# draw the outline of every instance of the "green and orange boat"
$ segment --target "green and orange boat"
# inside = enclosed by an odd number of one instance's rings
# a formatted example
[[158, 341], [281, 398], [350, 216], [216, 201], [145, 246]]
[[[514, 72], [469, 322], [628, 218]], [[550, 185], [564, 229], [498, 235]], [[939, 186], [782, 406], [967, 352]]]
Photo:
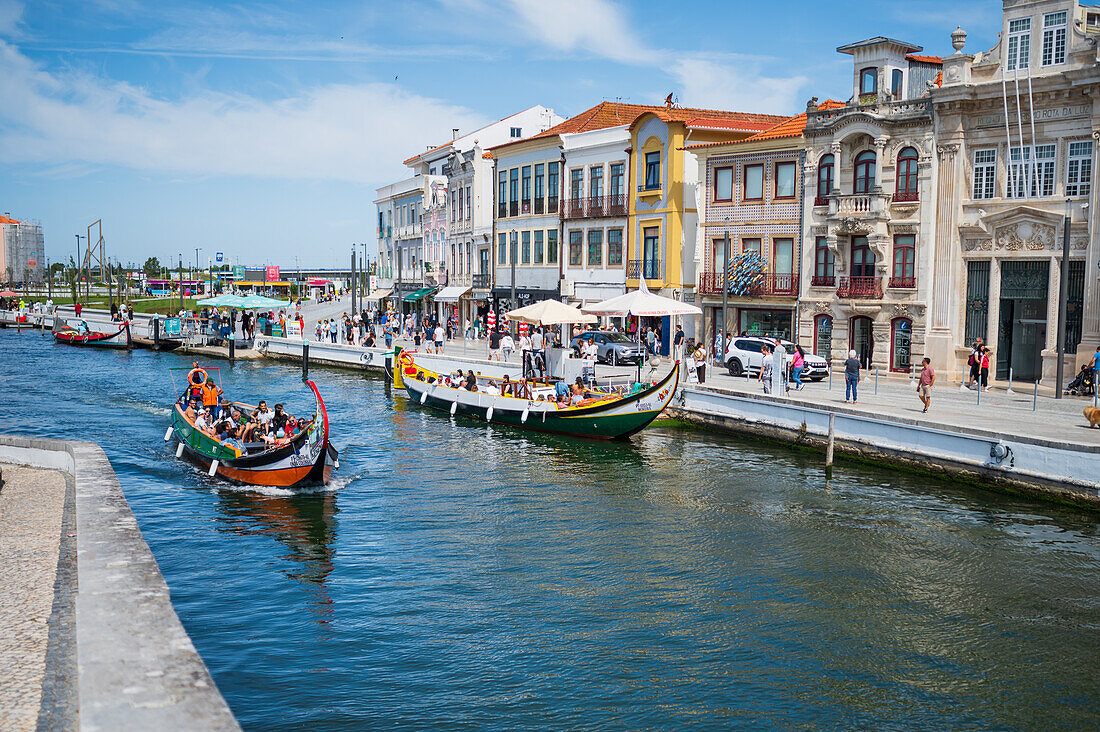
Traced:
[[[476, 391], [472, 391], [448, 376], [417, 365], [414, 354], [398, 350], [393, 376], [393, 386], [405, 389], [410, 398], [416, 403], [455, 415], [464, 415], [495, 424], [504, 424], [536, 431], [607, 440], [625, 438], [643, 429], [659, 416], [672, 400], [678, 385], [679, 363], [677, 362], [666, 376], [653, 384], [635, 384], [627, 390], [586, 388], [579, 404], [559, 404], [554, 400], [556, 381], [532, 380], [506, 383], [494, 377], [476, 376]], [[503, 389], [519, 383], [523, 398], [498, 393]]]

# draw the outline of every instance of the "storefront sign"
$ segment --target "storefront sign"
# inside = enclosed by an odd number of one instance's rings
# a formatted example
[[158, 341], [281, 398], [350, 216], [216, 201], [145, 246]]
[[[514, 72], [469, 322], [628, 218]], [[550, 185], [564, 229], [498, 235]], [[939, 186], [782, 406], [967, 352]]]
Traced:
[[280, 281], [280, 266], [267, 266], [266, 271], [266, 281]]

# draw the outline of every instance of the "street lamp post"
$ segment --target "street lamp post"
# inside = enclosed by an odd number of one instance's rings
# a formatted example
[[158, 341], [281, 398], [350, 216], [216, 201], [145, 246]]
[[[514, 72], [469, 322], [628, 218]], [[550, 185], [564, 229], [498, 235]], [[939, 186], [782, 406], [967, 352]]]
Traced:
[[[512, 231], [510, 235], [510, 273], [511, 305], [512, 310], [516, 308], [516, 292], [515, 269], [518, 250], [518, 236], [516, 231]], [[509, 331], [513, 330], [513, 324], [509, 322]], [[503, 318], [503, 313], [498, 316]]]
[[1064, 365], [1066, 330], [1066, 316], [1068, 293], [1068, 273], [1070, 246], [1070, 234], [1071, 218], [1068, 212], [1063, 219], [1064, 232], [1062, 256], [1060, 266], [1060, 282], [1058, 306], [1056, 379], [1055, 388], [1055, 399], [1061, 399], [1063, 392]]
[[[727, 335], [725, 332], [727, 325], [728, 289], [728, 275], [730, 255], [729, 254], [730, 240], [727, 219], [727, 229], [724, 235], [724, 239], [722, 263], [722, 303], [721, 344], [716, 350], [714, 355], [718, 363], [725, 362], [725, 352], [719, 353], [718, 350], [723, 349], [727, 339]], [[716, 336], [719, 331], [716, 328]]]
[[184, 306], [182, 271], [182, 253], [179, 253], [179, 264], [178, 285], [180, 304], [180, 310], [183, 311], [184, 310]]
[[356, 254], [355, 245], [353, 242], [351, 253], [350, 289], [351, 291], [351, 305], [352, 315], [356, 312], [357, 297], [356, 288], [357, 283], [356, 276]]

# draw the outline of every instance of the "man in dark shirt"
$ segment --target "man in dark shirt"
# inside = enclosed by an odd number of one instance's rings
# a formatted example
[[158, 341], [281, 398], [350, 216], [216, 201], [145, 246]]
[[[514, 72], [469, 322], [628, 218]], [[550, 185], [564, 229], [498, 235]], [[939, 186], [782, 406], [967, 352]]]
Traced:
[[675, 358], [678, 361], [683, 361], [685, 335], [681, 325], [677, 325], [673, 343]]
[[499, 329], [493, 329], [489, 337], [489, 360], [500, 360], [500, 345], [502, 338], [501, 333]]

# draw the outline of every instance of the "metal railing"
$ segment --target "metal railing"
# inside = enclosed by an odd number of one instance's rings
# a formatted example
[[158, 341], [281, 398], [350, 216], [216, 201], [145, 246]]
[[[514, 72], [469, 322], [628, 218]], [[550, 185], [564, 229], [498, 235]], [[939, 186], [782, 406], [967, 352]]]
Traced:
[[635, 259], [627, 261], [627, 279], [638, 279], [644, 276], [645, 279], [659, 280], [663, 279], [663, 262], [660, 260], [646, 260]]
[[491, 274], [487, 273], [475, 273], [472, 277], [472, 287], [475, 289], [491, 289], [492, 284], [491, 281]]
[[838, 298], [847, 299], [879, 299], [883, 297], [882, 282], [881, 277], [872, 277], [861, 276], [851, 277], [845, 276], [838, 278], [837, 294]]
[[903, 277], [891, 276], [888, 283], [889, 288], [912, 289], [916, 289], [916, 276]]
[[919, 191], [914, 191], [910, 192], [898, 192], [893, 195], [892, 201], [894, 203], [919, 202]]
[[835, 275], [812, 275], [810, 285], [813, 287], [834, 287], [836, 283], [836, 279]]
[[627, 211], [627, 203], [625, 194], [608, 194], [606, 213], [607, 216], [618, 216], [625, 215]]
[[[786, 296], [791, 297], [799, 295], [799, 275], [792, 273], [764, 273], [760, 279], [746, 291], [742, 291], [738, 294], [730, 293], [734, 297], [749, 298], [773, 296]], [[722, 294], [723, 272], [704, 271], [699, 277], [698, 293], [703, 294]]]
[[547, 206], [546, 213], [550, 214], [553, 213], [557, 213], [558, 209], [559, 199], [556, 197], [547, 197]]
[[585, 198], [573, 198], [563, 200], [562, 209], [562, 218], [567, 219], [583, 218], [585, 215]]

